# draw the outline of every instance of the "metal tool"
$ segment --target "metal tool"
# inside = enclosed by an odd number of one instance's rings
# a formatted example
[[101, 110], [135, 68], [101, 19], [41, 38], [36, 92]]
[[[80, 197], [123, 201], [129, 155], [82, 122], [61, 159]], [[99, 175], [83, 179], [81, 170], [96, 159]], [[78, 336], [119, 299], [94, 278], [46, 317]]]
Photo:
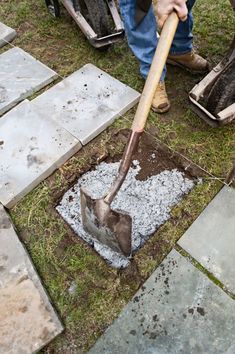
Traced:
[[235, 119], [235, 36], [228, 52], [221, 62], [201, 81], [190, 91], [189, 96], [192, 110], [204, 120], [208, 124], [213, 127], [218, 127], [229, 123]]
[[174, 11], [166, 21], [163, 27], [155, 54], [140, 100], [131, 129], [131, 133], [119, 167], [118, 174], [106, 196], [99, 199], [93, 199], [85, 189], [81, 189], [81, 211], [83, 226], [86, 231], [103, 244], [108, 246], [115, 251], [123, 254], [127, 256], [131, 255], [131, 244], [132, 220], [130, 216], [122, 212], [112, 210], [110, 206], [113, 200], [120, 189], [131, 165], [133, 153], [137, 148], [140, 136], [143, 132], [148, 115], [151, 107], [152, 101], [164, 67], [176, 30], [179, 20], [177, 15]]
[[97, 49], [106, 48], [112, 44], [124, 38], [124, 27], [120, 17], [114, 0], [45, 0], [49, 12], [55, 17], [60, 17], [60, 3], [63, 5], [87, 38], [91, 45]]
[[[197, 114], [208, 124], [213, 127], [218, 127], [229, 123], [235, 119], [235, 35], [232, 42], [232, 43], [228, 52], [220, 63], [200, 82], [193, 88], [189, 94], [189, 98], [191, 102], [191, 109]], [[233, 10], [235, 10], [235, 0], [230, 0]]]

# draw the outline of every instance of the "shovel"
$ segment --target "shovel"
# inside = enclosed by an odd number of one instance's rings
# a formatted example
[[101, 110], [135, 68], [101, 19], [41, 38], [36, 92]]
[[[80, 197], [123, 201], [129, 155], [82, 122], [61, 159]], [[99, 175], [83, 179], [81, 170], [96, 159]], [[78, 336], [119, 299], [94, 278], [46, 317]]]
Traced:
[[137, 148], [140, 136], [143, 132], [148, 115], [151, 107], [152, 101], [164, 67], [177, 27], [179, 20], [176, 13], [172, 12], [167, 19], [164, 24], [153, 60], [138, 106], [131, 129], [131, 133], [123, 155], [117, 175], [108, 193], [102, 198], [98, 199], [94, 199], [90, 196], [88, 191], [83, 188], [80, 189], [81, 199], [81, 213], [84, 230], [100, 242], [100, 243], [109, 247], [114, 251], [127, 256], [131, 255], [132, 218], [126, 213], [112, 210], [110, 206], [113, 200], [120, 189], [124, 181], [132, 162], [132, 157]]

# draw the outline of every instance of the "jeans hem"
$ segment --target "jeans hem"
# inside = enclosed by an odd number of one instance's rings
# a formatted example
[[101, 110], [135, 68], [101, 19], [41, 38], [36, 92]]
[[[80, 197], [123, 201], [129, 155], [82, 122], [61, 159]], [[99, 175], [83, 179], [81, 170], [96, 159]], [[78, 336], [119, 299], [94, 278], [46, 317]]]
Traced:
[[182, 55], [187, 54], [192, 52], [192, 49], [184, 51], [177, 52], [179, 51], [170, 51], [169, 54], [176, 55]]

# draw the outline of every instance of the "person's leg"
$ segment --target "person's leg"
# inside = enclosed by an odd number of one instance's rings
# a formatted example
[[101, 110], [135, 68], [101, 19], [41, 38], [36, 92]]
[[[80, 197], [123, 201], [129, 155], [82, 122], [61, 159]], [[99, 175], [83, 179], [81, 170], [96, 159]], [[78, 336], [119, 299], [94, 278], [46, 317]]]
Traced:
[[176, 65], [188, 70], [192, 72], [207, 72], [209, 68], [209, 65], [206, 59], [202, 58], [200, 55], [196, 54], [193, 50], [193, 37], [192, 33], [193, 25], [193, 21], [192, 8], [196, 0], [188, 0], [187, 4], [189, 13], [188, 14], [188, 19], [184, 22], [180, 22], [177, 29], [170, 51], [167, 62], [169, 64]]
[[[157, 33], [157, 26], [156, 19], [154, 15], [152, 6], [147, 14], [138, 26], [135, 22], [136, 0], [119, 0], [120, 10], [124, 24], [126, 34], [129, 46], [134, 54], [138, 60], [140, 64], [140, 72], [142, 76], [146, 79], [149, 71], [156, 48], [158, 41], [156, 31]], [[161, 81], [163, 81], [167, 72], [165, 67], [161, 77]]]
[[193, 36], [192, 32], [193, 26], [193, 17], [192, 12], [193, 4], [194, 6], [196, 0], [189, 0], [187, 1], [188, 13], [189, 11], [187, 20], [183, 22], [181, 20], [180, 22], [177, 29], [171, 48], [170, 53], [173, 54], [183, 54], [191, 52], [193, 48]]
[[[136, 4], [136, 0], [119, 0], [120, 6], [120, 10], [124, 24], [126, 35], [128, 42], [129, 46], [134, 54], [138, 60], [140, 64], [140, 72], [144, 79], [146, 79], [153, 59], [158, 41], [157, 34], [157, 25], [155, 16], [153, 11], [153, 7], [151, 6], [147, 14], [142, 21], [137, 25], [135, 21]], [[161, 82], [156, 89], [156, 93], [153, 100], [152, 106], [153, 110], [159, 113], [163, 113], [169, 110], [170, 105], [165, 88], [164, 80], [166, 73], [166, 68], [165, 66], [163, 72], [161, 76]]]

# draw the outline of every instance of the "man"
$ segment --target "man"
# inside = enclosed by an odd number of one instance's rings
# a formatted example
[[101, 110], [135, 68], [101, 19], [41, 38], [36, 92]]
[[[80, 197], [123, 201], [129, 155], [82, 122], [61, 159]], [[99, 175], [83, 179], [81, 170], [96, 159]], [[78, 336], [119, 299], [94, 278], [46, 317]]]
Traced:
[[[186, 5], [185, 0], [158, 0], [156, 9], [157, 13], [157, 22], [153, 11], [152, 0], [119, 0], [120, 6], [120, 10], [124, 23], [128, 43], [132, 51], [140, 63], [140, 73], [146, 79], [156, 48], [158, 42], [157, 33], [158, 27], [161, 27], [168, 16], [172, 11], [176, 11], [179, 17], [180, 21], [168, 58], [167, 63], [185, 68], [194, 72], [204, 72], [208, 70], [208, 62], [193, 51], [193, 37], [192, 33], [193, 23], [192, 8], [196, 0], [188, 0]], [[168, 111], [170, 107], [170, 103], [167, 95], [164, 81], [166, 74], [166, 67], [164, 69], [152, 103], [152, 109], [158, 113], [163, 113]]]

